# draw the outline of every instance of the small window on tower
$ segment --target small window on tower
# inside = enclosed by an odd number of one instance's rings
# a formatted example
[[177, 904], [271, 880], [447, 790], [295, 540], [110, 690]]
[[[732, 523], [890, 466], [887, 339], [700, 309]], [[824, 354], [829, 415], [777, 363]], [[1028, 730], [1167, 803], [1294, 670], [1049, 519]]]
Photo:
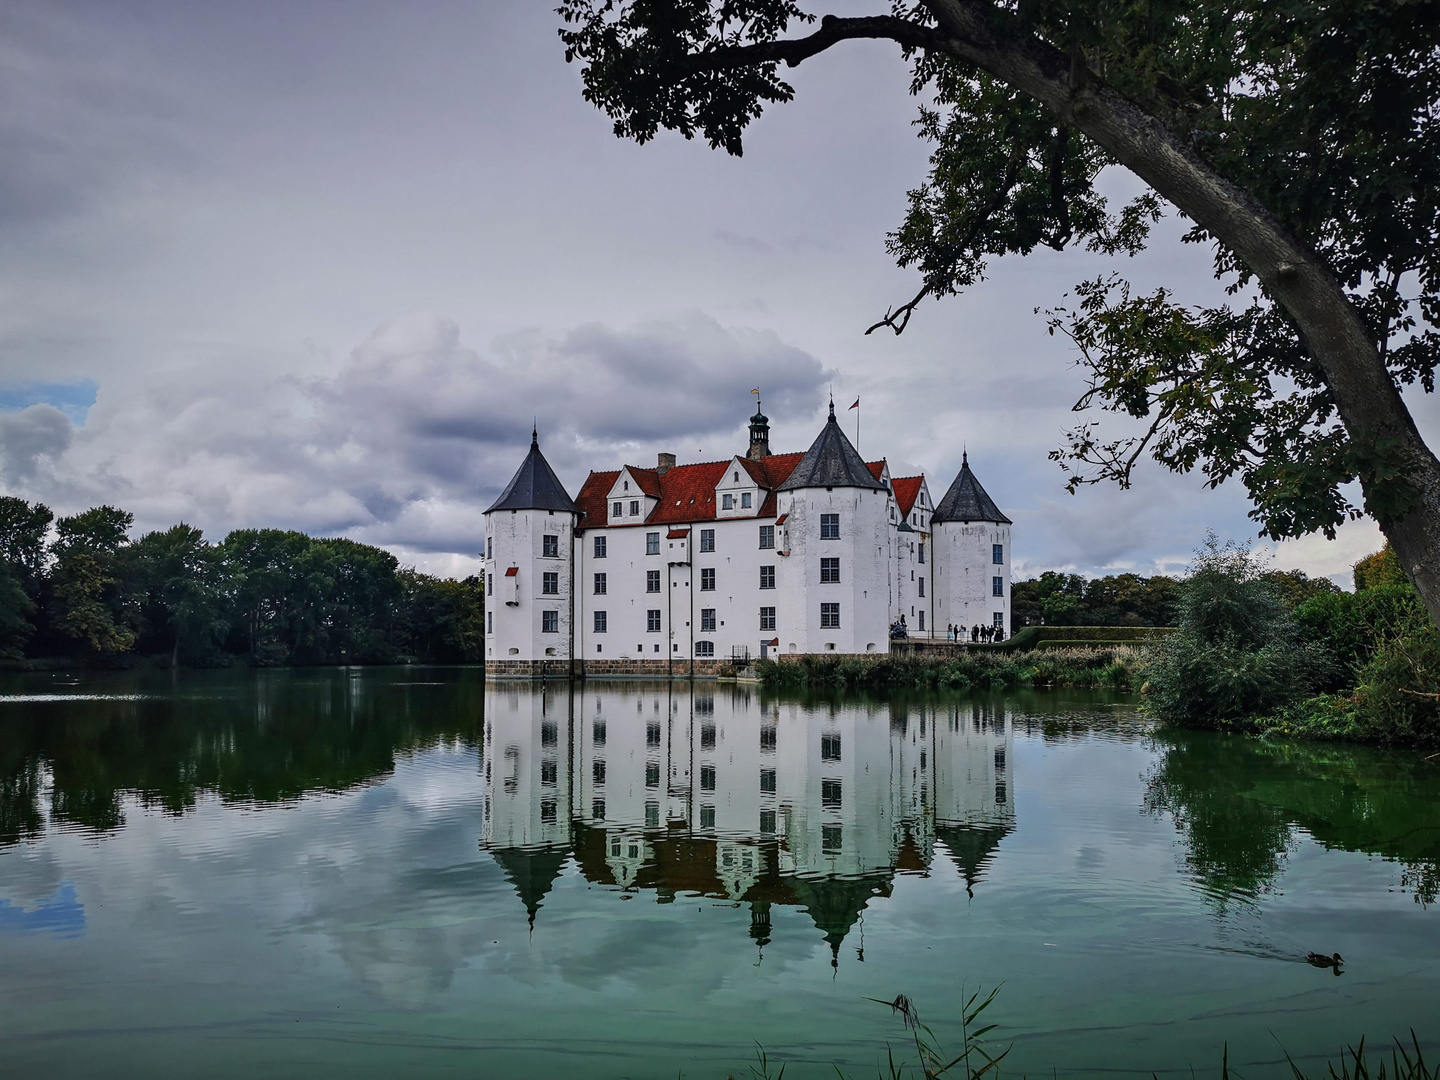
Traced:
[[559, 576], [558, 572], [545, 572], [542, 577], [542, 594], [547, 595], [558, 595]]
[[992, 595], [998, 597], [1004, 595], [1004, 577], [996, 576], [992, 578]]
[[559, 557], [558, 543], [559, 537], [554, 534], [547, 534], [542, 537], [542, 557], [555, 558]]
[[1004, 563], [1004, 549], [1002, 544], [994, 544], [992, 547], [992, 562], [998, 565]]
[[558, 611], [544, 611], [542, 614], [542, 633], [559, 633], [558, 616]]
[[838, 539], [840, 535], [839, 526], [839, 515], [834, 513], [821, 515], [821, 539]]

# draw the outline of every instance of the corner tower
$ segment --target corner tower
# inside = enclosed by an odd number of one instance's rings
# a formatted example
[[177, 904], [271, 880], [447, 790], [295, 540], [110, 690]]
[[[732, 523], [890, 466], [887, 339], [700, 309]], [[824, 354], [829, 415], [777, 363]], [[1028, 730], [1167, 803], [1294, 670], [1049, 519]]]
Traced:
[[526, 458], [498, 500], [486, 512], [486, 674], [523, 677], [568, 676], [574, 649], [573, 591], [574, 531], [580, 511], [559, 481], [538, 447], [538, 432], [532, 431], [532, 443]]
[[1010, 522], [976, 479], [968, 463], [968, 454], [963, 454], [960, 471], [936, 507], [931, 519], [935, 566], [936, 626], [955, 625], [966, 631], [978, 624], [1001, 626], [1006, 636], [1012, 631], [1010, 584], [1011, 549]]
[[778, 490], [779, 554], [785, 555], [780, 611], [784, 617], [776, 627], [781, 652], [850, 654], [888, 651], [891, 545], [888, 490], [869, 468], [838, 425], [832, 399], [828, 418], [819, 435]]

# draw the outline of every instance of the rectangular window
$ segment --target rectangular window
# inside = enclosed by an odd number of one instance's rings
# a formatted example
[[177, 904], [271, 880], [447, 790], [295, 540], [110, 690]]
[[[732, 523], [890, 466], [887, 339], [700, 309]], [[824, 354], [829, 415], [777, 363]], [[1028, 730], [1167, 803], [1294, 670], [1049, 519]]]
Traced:
[[661, 611], [658, 609], [649, 609], [647, 612], [647, 632], [656, 633], [660, 632], [661, 628]]
[[925, 623], [925, 612], [923, 609], [918, 612], [918, 629], [923, 632], [926, 628]]
[[645, 766], [645, 787], [651, 789], [658, 788], [660, 780], [660, 767], [658, 762], [647, 762]]
[[998, 805], [1004, 805], [1007, 798], [1007, 786], [1005, 781], [1001, 780], [997, 780], [995, 787], [995, 803]]
[[555, 823], [557, 819], [557, 801], [553, 799], [548, 799], [541, 802], [541, 820], [543, 824]]
[[648, 532], [646, 535], [646, 555], [656, 555], [660, 554], [660, 536], [659, 532]]
[[821, 603], [821, 629], [840, 628], [840, 603]]
[[998, 575], [992, 578], [992, 596], [1004, 596], [1004, 579]]
[[775, 589], [775, 567], [772, 565], [759, 567], [760, 579], [759, 587], [762, 589]]
[[602, 759], [597, 758], [592, 763], [592, 776], [594, 784], [599, 785], [604, 785], [606, 778], [606, 762]]
[[604, 821], [606, 816], [606, 804], [604, 799], [600, 798], [592, 799], [592, 819], [595, 821]]
[[759, 829], [762, 834], [774, 834], [776, 831], [776, 812], [773, 810], [762, 810], [760, 813]]
[[703, 829], [713, 829], [715, 826], [716, 811], [714, 806], [702, 806], [700, 809], [700, 827]]
[[994, 544], [992, 547], [992, 562], [997, 565], [1003, 564], [1004, 560], [1003, 544]]
[[645, 824], [647, 828], [656, 828], [659, 824], [659, 803], [655, 801], [647, 801], [645, 805]]
[[992, 626], [999, 628], [1003, 627], [1003, 612], [993, 612]]
[[715, 591], [716, 587], [716, 574], [714, 568], [705, 568], [701, 570], [701, 578], [700, 587], [701, 591]]
[[633, 500], [629, 504], [629, 512], [631, 516], [638, 516], [640, 512], [640, 502]]
[[821, 796], [822, 806], [826, 808], [840, 808], [842, 804], [842, 784], [840, 780], [834, 779], [822, 780], [821, 789]]
[[594, 573], [594, 595], [607, 595], [607, 577], [606, 573], [600, 572]]
[[605, 720], [597, 718], [592, 722], [592, 744], [597, 747], [602, 747], [606, 745], [607, 737], [607, 724]]
[[777, 727], [772, 724], [762, 724], [760, 731], [760, 748], [762, 752], [775, 752], [777, 740]]
[[695, 655], [698, 657], [714, 657], [714, 643], [710, 641], [697, 641], [695, 644]]
[[748, 509], [752, 508], [752, 494], [748, 492], [741, 493], [741, 509]]
[[733, 496], [732, 494], [724, 494], [722, 497], [722, 510], [734, 510]]
[[487, 633], [493, 633], [493, 612], [487, 612]]
[[559, 633], [558, 616], [558, 611], [544, 611], [542, 614], [542, 633]]
[[837, 762], [841, 760], [841, 752], [842, 746], [840, 734], [821, 734], [821, 760], [828, 762]]
[[925, 562], [925, 546], [923, 542], [920, 542], [918, 549], [918, 562], [923, 565]]
[[660, 571], [657, 570], [647, 571], [646, 578], [646, 593], [657, 593], [661, 592]]
[[839, 514], [835, 513], [821, 514], [821, 539], [838, 539], [840, 535], [839, 528]]
[[486, 593], [493, 594], [494, 589], [493, 578], [493, 572], [487, 575]]
[[700, 631], [703, 633], [713, 633], [716, 629], [716, 609], [701, 609], [700, 624]]
[[542, 594], [547, 595], [558, 595], [559, 576], [558, 572], [545, 572], [542, 576]]
[[714, 765], [702, 765], [700, 772], [700, 785], [702, 791], [714, 791], [716, 788], [716, 771]]
[[997, 772], [1004, 771], [1006, 764], [1006, 753], [1004, 748], [995, 748], [993, 756], [994, 766]]
[[541, 784], [549, 786], [553, 786], [557, 783], [558, 775], [558, 769], [557, 762], [553, 759], [544, 759], [541, 764]]
[[594, 557], [598, 559], [607, 557], [607, 538], [604, 536], [596, 536], [594, 539]]
[[777, 628], [776, 619], [776, 607], [760, 607], [760, 630], [765, 631], [773, 631]]
[[619, 517], [623, 516], [623, 503], [618, 501], [612, 503], [612, 517]]
[[608, 628], [607, 611], [593, 611], [594, 627], [594, 633], [606, 633]]
[[759, 549], [773, 549], [775, 546], [775, 529], [773, 525], [762, 525], [759, 529]]
[[922, 598], [925, 596], [925, 580], [923, 576], [918, 578], [918, 596]]
[[821, 570], [820, 579], [822, 583], [838, 583], [840, 579], [840, 561], [838, 557], [821, 558]]
[[661, 725], [657, 722], [649, 722], [646, 726], [646, 743], [647, 747], [659, 747], [661, 744]]
[[715, 549], [715, 529], [702, 529], [700, 532], [700, 552], [713, 552]]
[[822, 854], [840, 854], [843, 846], [842, 842], [843, 834], [842, 827], [838, 825], [826, 825], [821, 828]]
[[554, 534], [547, 534], [542, 537], [542, 557], [554, 558], [558, 558], [559, 554], [558, 547], [558, 536]]
[[763, 793], [776, 793], [776, 770], [773, 768], [762, 768], [760, 771], [760, 791]]
[[716, 746], [717, 731], [716, 727], [713, 723], [701, 724], [700, 739], [700, 747], [702, 751], [713, 751]]
[[541, 746], [547, 748], [552, 748], [558, 746], [558, 727], [554, 721], [542, 721], [541, 728]]

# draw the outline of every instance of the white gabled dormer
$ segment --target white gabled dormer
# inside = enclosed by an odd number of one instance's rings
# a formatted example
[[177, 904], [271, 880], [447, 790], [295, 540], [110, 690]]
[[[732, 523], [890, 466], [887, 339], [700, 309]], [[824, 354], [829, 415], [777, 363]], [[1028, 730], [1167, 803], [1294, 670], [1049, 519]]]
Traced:
[[655, 480], [653, 470], [638, 470], [626, 465], [619, 473], [607, 497], [607, 524], [611, 526], [640, 524], [646, 520], [658, 502], [658, 485]]
[[764, 502], [767, 493], [751, 475], [739, 456], [733, 458], [715, 489], [716, 519], [748, 518], [756, 516]]

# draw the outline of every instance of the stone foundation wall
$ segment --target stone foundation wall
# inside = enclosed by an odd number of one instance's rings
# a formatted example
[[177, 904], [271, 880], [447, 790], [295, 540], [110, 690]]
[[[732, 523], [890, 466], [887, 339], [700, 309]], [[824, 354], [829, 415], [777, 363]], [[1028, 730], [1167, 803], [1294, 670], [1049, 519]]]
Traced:
[[563, 680], [572, 677], [572, 661], [568, 659], [524, 660], [492, 660], [485, 661], [485, 676], [502, 679], [552, 679]]

